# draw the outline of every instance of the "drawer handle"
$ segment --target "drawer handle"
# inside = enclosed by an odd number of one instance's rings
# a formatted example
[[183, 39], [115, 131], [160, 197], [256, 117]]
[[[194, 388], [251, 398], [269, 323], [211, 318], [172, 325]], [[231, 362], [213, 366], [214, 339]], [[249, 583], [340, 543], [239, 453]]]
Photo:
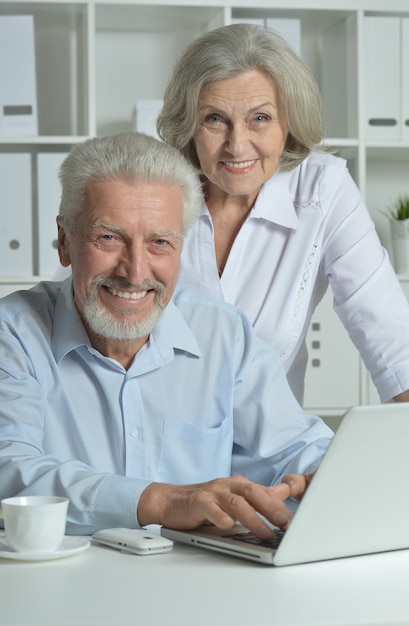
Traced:
[[372, 126], [388, 126], [388, 127], [397, 125], [397, 120], [392, 118], [372, 118], [370, 119], [369, 120], [369, 125]]

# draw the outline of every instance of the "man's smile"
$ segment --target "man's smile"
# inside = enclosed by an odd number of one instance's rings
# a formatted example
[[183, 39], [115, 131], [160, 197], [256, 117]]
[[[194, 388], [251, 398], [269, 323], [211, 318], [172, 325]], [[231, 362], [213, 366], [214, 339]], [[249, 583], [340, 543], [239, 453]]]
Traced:
[[122, 291], [114, 288], [108, 288], [107, 286], [107, 289], [111, 294], [120, 298], [135, 300], [137, 300], [141, 299], [146, 296], [148, 292], [146, 290], [144, 291], [134, 291], [130, 292], [126, 291]]

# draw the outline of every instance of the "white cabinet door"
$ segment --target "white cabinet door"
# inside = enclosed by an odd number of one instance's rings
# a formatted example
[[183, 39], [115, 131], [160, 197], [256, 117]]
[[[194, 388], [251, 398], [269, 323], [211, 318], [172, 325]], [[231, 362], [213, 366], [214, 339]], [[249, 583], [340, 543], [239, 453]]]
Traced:
[[327, 409], [343, 412], [349, 407], [360, 404], [360, 356], [339, 319], [332, 309], [332, 293], [329, 289], [322, 301], [315, 311], [307, 338], [307, 347], [309, 354], [309, 359], [305, 383], [304, 407], [309, 410], [314, 410], [321, 413]]

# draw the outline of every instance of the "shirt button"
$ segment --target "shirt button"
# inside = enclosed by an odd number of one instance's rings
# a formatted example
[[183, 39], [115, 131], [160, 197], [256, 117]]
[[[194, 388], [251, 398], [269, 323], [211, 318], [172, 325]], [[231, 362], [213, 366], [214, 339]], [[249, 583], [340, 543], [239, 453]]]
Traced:
[[136, 438], [138, 437], [139, 432], [137, 428], [132, 428], [130, 432], [130, 436], [135, 439]]

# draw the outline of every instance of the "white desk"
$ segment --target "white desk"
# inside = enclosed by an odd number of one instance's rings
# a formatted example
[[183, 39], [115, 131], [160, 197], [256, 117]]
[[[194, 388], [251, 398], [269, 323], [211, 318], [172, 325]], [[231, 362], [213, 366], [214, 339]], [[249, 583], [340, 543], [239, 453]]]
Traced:
[[73, 557], [52, 561], [34, 563], [0, 560], [0, 626], [201, 626], [334, 625], [409, 625], [409, 550], [315, 564], [277, 568], [255, 564], [231, 557], [223, 556], [190, 546], [175, 545], [174, 551], [170, 554], [142, 557], [121, 553], [105, 547], [95, 546]]

